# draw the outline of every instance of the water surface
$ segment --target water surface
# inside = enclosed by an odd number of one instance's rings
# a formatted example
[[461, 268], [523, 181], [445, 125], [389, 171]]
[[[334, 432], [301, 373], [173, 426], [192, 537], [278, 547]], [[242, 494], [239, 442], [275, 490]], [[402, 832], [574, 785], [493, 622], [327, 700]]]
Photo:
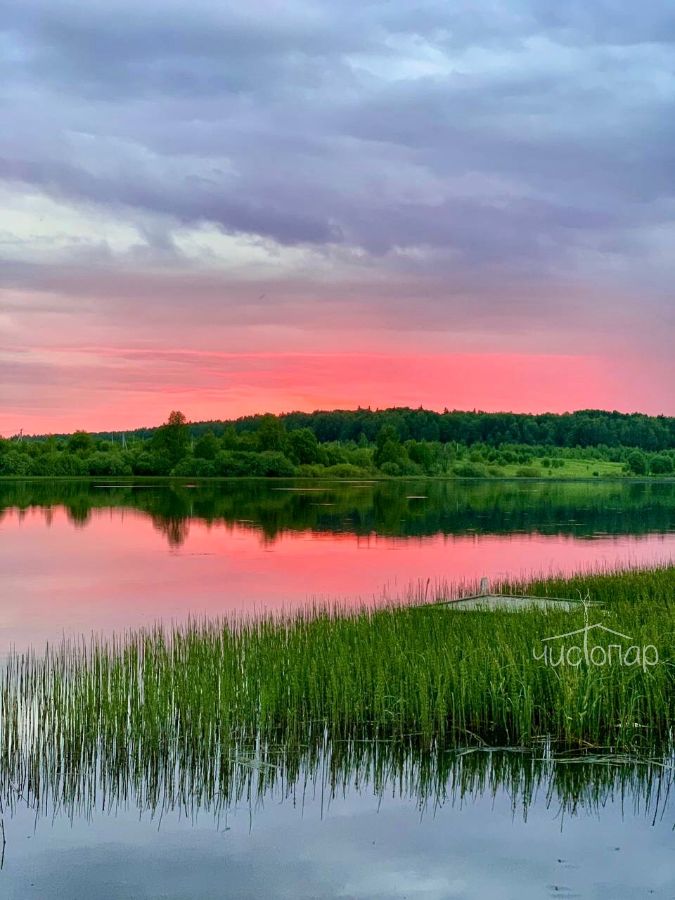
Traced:
[[[533, 900], [549, 897], [671, 898], [675, 896], [672, 759], [651, 764], [541, 764], [526, 754], [440, 754], [436, 760], [365, 745], [342, 766], [326, 753], [290, 764], [284, 747], [278, 767], [258, 763], [254, 746], [226, 777], [182, 759], [157, 770], [151, 754], [139, 767], [90, 757], [68, 770], [50, 764], [51, 750], [45, 746], [40, 770], [16, 760], [0, 768], [0, 786], [7, 843], [0, 878], [0, 897], [47, 900], [183, 900], [187, 898], [477, 898]], [[675, 548], [675, 483], [438, 481], [331, 483], [284, 481], [118, 484], [101, 482], [0, 481], [0, 653], [83, 633], [121, 631], [158, 620], [183, 620], [190, 615], [251, 614], [303, 606], [314, 597], [355, 602], [400, 594], [411, 584], [460, 581], [673, 559]]]
[[203, 484], [151, 483], [124, 485], [103, 481], [87, 482], [0, 481], [0, 653], [32, 644], [36, 648], [65, 635], [127, 629], [157, 621], [183, 620], [190, 615], [250, 614], [302, 606], [313, 599], [355, 602], [402, 594], [412, 584], [471, 581], [486, 575], [492, 578], [671, 559], [675, 554], [675, 482], [510, 482], [412, 481], [343, 483], [246, 480]]
[[461, 759], [450, 764], [439, 781], [421, 787], [413, 759], [404, 770], [336, 777], [327, 760], [318, 760], [313, 769], [287, 781], [288, 774], [256, 788], [256, 777], [243, 781], [236, 796], [209, 809], [159, 796], [153, 809], [127, 790], [114, 803], [86, 794], [75, 803], [43, 810], [18, 802], [11, 817], [6, 816], [7, 843], [0, 881], [1, 896], [14, 900], [34, 897], [43, 900], [109, 900], [201, 898], [420, 898], [436, 900], [447, 898], [540, 900], [547, 897], [612, 898], [672, 898], [675, 893], [672, 775], [650, 767], [576, 766], [553, 764], [539, 769], [529, 756], [510, 758], [505, 765], [496, 754], [466, 771]]

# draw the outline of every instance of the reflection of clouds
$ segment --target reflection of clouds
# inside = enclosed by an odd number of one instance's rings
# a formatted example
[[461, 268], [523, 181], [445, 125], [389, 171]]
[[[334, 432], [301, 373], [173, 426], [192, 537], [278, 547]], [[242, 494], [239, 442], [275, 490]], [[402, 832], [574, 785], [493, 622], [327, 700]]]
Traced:
[[42, 821], [34, 832], [32, 817], [25, 810], [11, 822], [12, 834], [31, 833], [31, 841], [11, 840], [2, 883], [9, 900], [27, 896], [29, 881], [44, 900], [64, 897], [115, 900], [123, 895], [172, 900], [188, 897], [210, 898], [357, 898], [437, 900], [459, 896], [468, 900], [538, 900], [546, 896], [610, 896], [619, 900], [648, 894], [662, 900], [671, 896], [675, 884], [671, 863], [671, 814], [653, 824], [634, 808], [629, 797], [608, 802], [597, 816], [568, 817], [562, 822], [540, 797], [528, 811], [527, 821], [512, 812], [511, 799], [503, 793], [466, 802], [462, 807], [445, 806], [421, 815], [415, 805], [387, 796], [378, 804], [365, 787], [361, 795], [352, 791], [322, 808], [321, 796], [307, 796], [296, 804], [271, 802], [256, 810], [251, 821], [245, 806], [216, 825], [206, 816], [192, 824], [167, 812], [160, 824], [125, 813], [94, 816], [92, 822]]

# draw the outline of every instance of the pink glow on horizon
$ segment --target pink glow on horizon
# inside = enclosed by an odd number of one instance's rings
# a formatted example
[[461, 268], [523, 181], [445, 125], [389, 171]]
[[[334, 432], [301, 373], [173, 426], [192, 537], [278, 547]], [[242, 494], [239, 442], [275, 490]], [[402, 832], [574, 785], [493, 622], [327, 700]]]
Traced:
[[187, 350], [91, 347], [44, 351], [45, 376], [41, 384], [18, 384], [0, 407], [0, 433], [7, 436], [17, 433], [60, 433], [82, 428], [90, 431], [127, 429], [161, 424], [170, 409], [179, 408], [192, 420], [228, 419], [252, 413], [341, 408], [407, 406], [434, 409], [478, 409], [487, 411], [560, 412], [591, 408], [658, 414], [675, 414], [667, 370], [659, 379], [644, 373], [644, 361], [626, 355], [618, 364], [601, 356], [521, 353], [439, 353], [230, 352]]

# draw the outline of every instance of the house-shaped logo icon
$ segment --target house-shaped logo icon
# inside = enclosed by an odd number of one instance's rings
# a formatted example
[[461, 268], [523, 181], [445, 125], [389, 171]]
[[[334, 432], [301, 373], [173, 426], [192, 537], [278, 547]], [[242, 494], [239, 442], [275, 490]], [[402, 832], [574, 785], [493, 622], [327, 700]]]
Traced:
[[[584, 664], [588, 666], [604, 666], [610, 664], [618, 664], [624, 666], [641, 665], [645, 672], [648, 667], [658, 664], [658, 649], [652, 644], [641, 646], [632, 643], [633, 638], [622, 632], [599, 623], [588, 623], [589, 603], [587, 597], [583, 602], [584, 610], [584, 626], [571, 631], [542, 638], [543, 651], [532, 651], [535, 659], [553, 667], [566, 666], [577, 668]], [[606, 640], [602, 643], [595, 642], [602, 637]]]

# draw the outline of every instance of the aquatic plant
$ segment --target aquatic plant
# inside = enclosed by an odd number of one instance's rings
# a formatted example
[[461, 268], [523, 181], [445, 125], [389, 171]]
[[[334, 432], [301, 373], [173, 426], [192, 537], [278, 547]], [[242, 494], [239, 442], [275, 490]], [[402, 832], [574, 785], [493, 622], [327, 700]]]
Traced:
[[589, 613], [640, 648], [651, 644], [659, 651], [655, 664], [547, 664], [540, 651], [541, 640], [583, 627], [584, 610], [568, 613], [535, 609], [519, 612], [456, 612], [435, 603], [379, 609], [312, 609], [289, 617], [227, 621], [195, 621], [166, 630], [159, 628], [49, 647], [44, 654], [15, 654], [8, 660], [0, 686], [0, 785], [5, 792], [70, 802], [98, 791], [110, 799], [133, 790], [158, 803], [160, 797], [213, 801], [257, 780], [260, 786], [279, 768], [290, 781], [330, 752], [335, 760], [369, 747], [370, 758], [431, 760], [461, 748], [510, 747], [528, 752], [544, 745], [556, 752], [581, 751], [661, 760], [672, 754], [675, 663], [673, 656], [675, 565], [653, 569], [591, 574], [520, 585], [503, 585], [501, 589], [573, 596], [577, 589], [601, 604]]

